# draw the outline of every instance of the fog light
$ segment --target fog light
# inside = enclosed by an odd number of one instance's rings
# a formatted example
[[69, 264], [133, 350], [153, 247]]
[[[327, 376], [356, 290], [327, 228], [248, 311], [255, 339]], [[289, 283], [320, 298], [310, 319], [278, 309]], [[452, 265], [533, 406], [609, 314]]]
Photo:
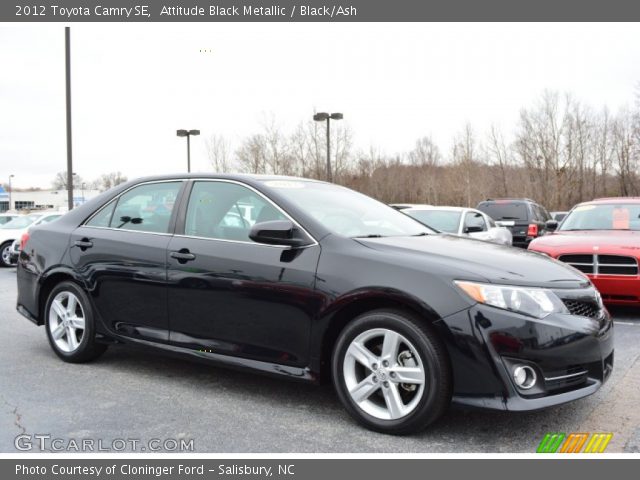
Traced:
[[524, 389], [530, 389], [535, 385], [537, 378], [535, 371], [532, 367], [525, 365], [516, 365], [513, 370], [513, 377], [514, 381], [519, 388]]

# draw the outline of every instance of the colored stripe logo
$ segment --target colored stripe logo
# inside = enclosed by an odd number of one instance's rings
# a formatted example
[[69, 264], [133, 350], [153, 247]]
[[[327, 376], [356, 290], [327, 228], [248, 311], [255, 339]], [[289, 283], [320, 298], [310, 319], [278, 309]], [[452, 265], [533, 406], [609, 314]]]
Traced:
[[608, 445], [613, 435], [612, 433], [572, 433], [568, 434], [562, 433], [547, 433], [543, 438], [538, 447], [535, 453], [603, 453]]

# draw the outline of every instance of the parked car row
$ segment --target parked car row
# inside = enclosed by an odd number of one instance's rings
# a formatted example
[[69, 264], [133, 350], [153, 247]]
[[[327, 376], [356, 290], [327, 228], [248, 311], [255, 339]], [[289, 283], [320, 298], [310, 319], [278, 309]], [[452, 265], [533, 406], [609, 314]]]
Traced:
[[50, 222], [62, 216], [63, 212], [35, 212], [24, 215], [12, 214], [2, 214], [12, 219], [0, 225], [0, 267], [11, 267], [16, 263], [20, 250], [20, 245], [24, 243], [28, 237], [29, 228]]
[[[468, 209], [437, 214], [423, 206], [413, 211], [454, 234], [442, 234], [403, 213], [347, 188], [312, 180], [270, 176], [185, 174], [141, 179], [123, 184], [69, 212], [57, 221], [34, 228], [18, 258], [18, 311], [45, 331], [52, 350], [65, 362], [86, 362], [100, 356], [113, 341], [155, 348], [192, 358], [307, 381], [331, 380], [346, 410], [363, 426], [386, 433], [401, 434], [419, 431], [439, 418], [451, 402], [477, 407], [516, 411], [535, 410], [567, 402], [595, 393], [609, 377], [613, 367], [613, 323], [593, 285], [576, 269], [541, 254], [464, 237], [492, 225], [485, 212]], [[492, 209], [504, 208], [517, 227], [524, 220], [542, 229], [531, 204], [511, 201], [486, 205]], [[638, 216], [629, 210], [629, 223]]]

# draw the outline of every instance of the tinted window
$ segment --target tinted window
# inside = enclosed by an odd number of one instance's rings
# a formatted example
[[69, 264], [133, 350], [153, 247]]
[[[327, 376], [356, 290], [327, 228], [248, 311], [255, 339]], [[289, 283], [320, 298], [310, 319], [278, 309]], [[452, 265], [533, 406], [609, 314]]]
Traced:
[[487, 231], [487, 226], [485, 220], [482, 214], [475, 212], [467, 212], [465, 215], [465, 219], [464, 228], [473, 228], [477, 227], [482, 229], [482, 231]]
[[42, 219], [38, 224], [44, 224], [49, 223], [61, 217], [63, 215], [50, 215], [52, 216], [48, 216]]
[[88, 226], [101, 227], [109, 227], [114, 209], [117, 201], [114, 200], [92, 217], [87, 224]]
[[167, 233], [171, 214], [179, 191], [181, 186], [181, 182], [167, 182], [142, 185], [131, 189], [120, 197], [113, 213], [109, 227], [114, 228], [159, 233]]
[[405, 213], [431, 228], [444, 232], [457, 234], [459, 231], [459, 227], [461, 212], [442, 210], [407, 210]]
[[496, 221], [507, 220], [519, 220], [528, 221], [529, 217], [526, 203], [495, 202], [493, 203], [481, 203], [478, 207], [478, 209], [487, 214]]
[[256, 223], [275, 220], [285, 220], [286, 218], [281, 212], [263, 197], [247, 187], [227, 182], [201, 181], [194, 184], [190, 197], [187, 212], [185, 226], [185, 234], [190, 236], [250, 242], [249, 233], [252, 226]]

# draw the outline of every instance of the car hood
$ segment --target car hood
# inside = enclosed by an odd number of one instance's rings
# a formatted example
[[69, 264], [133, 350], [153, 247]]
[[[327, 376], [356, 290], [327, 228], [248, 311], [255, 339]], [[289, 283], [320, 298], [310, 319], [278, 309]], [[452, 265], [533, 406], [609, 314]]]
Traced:
[[530, 248], [540, 251], [559, 253], [592, 253], [595, 246], [598, 252], [602, 253], [616, 251], [616, 252], [625, 251], [631, 254], [640, 255], [640, 232], [636, 231], [629, 231], [620, 230], [616, 231], [574, 231], [558, 232], [541, 237], [532, 241]]
[[481, 277], [492, 283], [553, 288], [577, 288], [589, 286], [589, 280], [574, 268], [543, 255], [525, 250], [452, 235], [439, 234], [416, 237], [361, 238], [356, 240], [363, 245], [376, 250], [403, 255], [411, 254], [411, 264], [422, 264], [427, 272], [432, 267], [438, 265], [440, 271], [467, 272], [474, 277]]

